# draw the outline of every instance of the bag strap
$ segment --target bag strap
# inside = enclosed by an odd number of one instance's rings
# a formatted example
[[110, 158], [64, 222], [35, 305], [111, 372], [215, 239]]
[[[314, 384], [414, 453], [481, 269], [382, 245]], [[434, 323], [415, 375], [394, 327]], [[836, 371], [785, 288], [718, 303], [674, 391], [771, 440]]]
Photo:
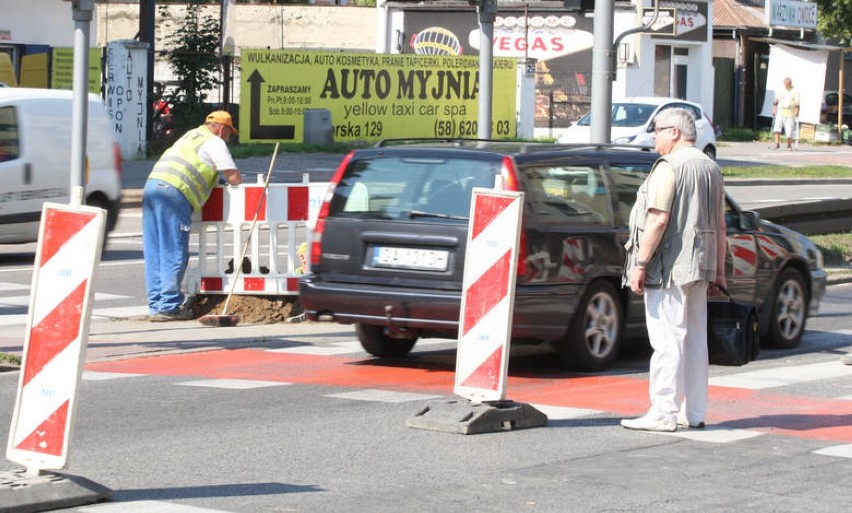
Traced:
[[718, 284], [714, 283], [719, 290], [731, 301], [733, 301], [733, 298], [728, 289]]

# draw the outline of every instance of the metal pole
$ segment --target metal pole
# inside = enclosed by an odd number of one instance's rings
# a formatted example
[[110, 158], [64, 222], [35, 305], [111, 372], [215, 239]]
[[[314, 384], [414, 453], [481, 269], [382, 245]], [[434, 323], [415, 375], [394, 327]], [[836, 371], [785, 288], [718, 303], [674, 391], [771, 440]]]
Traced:
[[837, 104], [838, 112], [837, 118], [838, 140], [842, 145], [843, 141], [843, 129], [842, 127], [844, 123], [843, 113], [844, 103], [844, 65], [846, 49], [841, 49], [839, 53], [840, 57], [839, 68], [838, 93], [838, 106]]
[[95, 0], [74, 0], [72, 4], [73, 19], [75, 23], [74, 36], [73, 69], [72, 114], [71, 141], [70, 198], [70, 205], [81, 205], [83, 200], [84, 176], [86, 165], [88, 99], [89, 83], [88, 79], [90, 24], [92, 19]]
[[477, 6], [480, 24], [479, 85], [479, 106], [477, 135], [479, 139], [491, 139], [493, 88], [492, 82], [493, 76], [493, 45], [494, 23], [496, 19], [497, 5], [496, 0], [482, 0]]
[[613, 53], [614, 15], [613, 2], [607, 1], [595, 1], [594, 23], [592, 77], [591, 134], [591, 142], [595, 144], [608, 143], [611, 138], [612, 83], [614, 73], [613, 66]]
[[154, 112], [153, 108], [154, 88], [155, 48], [155, 33], [156, 15], [155, 0], [140, 0], [139, 33], [139, 40], [148, 43], [148, 58], [146, 76], [147, 80], [146, 95], [146, 103], [147, 127], [146, 140], [151, 141], [153, 132], [153, 118]]

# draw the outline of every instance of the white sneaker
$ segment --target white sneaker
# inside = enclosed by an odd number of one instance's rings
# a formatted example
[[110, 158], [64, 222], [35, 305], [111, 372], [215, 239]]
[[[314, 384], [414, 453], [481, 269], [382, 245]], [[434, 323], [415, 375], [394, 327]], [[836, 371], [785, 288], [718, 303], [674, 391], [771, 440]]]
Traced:
[[705, 428], [705, 422], [701, 421], [697, 422], [691, 422], [683, 415], [679, 414], [677, 418], [677, 424], [678, 428], [701, 429]]
[[624, 419], [620, 421], [623, 428], [634, 430], [661, 432], [672, 432], [676, 431], [677, 427], [676, 421], [672, 419], [661, 419], [650, 414], [645, 414], [647, 415], [634, 419]]

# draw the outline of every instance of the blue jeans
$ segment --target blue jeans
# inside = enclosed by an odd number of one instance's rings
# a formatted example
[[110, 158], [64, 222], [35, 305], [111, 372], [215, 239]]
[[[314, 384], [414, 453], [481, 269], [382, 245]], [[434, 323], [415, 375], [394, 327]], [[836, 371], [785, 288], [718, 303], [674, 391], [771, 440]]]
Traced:
[[185, 298], [181, 288], [189, 257], [189, 237], [192, 219], [192, 208], [190, 203], [178, 189], [160, 180], [151, 179], [146, 181], [142, 203], [143, 250], [148, 307], [152, 315], [162, 312], [174, 312], [183, 305]]

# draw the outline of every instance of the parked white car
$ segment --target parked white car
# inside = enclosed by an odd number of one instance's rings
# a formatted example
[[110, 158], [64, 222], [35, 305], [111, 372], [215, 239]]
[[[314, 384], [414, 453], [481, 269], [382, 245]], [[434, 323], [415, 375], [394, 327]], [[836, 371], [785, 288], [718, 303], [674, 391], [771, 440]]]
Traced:
[[[702, 149], [704, 153], [715, 160], [716, 154], [716, 130], [710, 118], [701, 105], [680, 99], [663, 97], [634, 97], [614, 101], [612, 105], [611, 128], [611, 143], [626, 144], [654, 148], [653, 131], [653, 120], [660, 111], [671, 108], [683, 108], [693, 113], [696, 121], [697, 137], [696, 146]], [[589, 143], [591, 139], [591, 113], [588, 113], [566, 130], [559, 138], [559, 143]]]

